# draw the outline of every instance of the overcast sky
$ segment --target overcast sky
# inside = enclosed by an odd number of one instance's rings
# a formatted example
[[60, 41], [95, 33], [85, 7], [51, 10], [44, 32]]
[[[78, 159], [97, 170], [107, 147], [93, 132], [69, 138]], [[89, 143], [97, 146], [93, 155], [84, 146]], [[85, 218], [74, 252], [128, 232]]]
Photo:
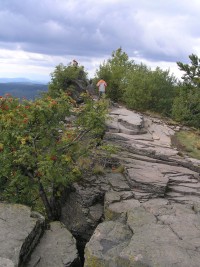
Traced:
[[200, 0], [96, 0], [0, 0], [0, 77], [23, 77], [40, 80], [50, 80], [50, 74], [60, 62], [66, 65], [75, 58], [85, 69], [89, 73], [90, 77], [94, 76], [95, 71], [104, 60], [108, 59], [113, 51], [120, 47], [127, 53], [130, 59], [134, 59], [138, 63], [142, 62], [153, 68], [158, 66], [164, 69], [170, 69], [176, 76], [180, 76], [176, 63], [177, 61], [188, 62], [188, 56], [193, 53], [200, 55]]

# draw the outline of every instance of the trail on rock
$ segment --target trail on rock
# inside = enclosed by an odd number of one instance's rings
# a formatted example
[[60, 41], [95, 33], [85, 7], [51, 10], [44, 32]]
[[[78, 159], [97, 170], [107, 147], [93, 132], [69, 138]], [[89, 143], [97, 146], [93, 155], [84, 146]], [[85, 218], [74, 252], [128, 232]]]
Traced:
[[105, 136], [105, 140], [118, 146], [119, 150], [116, 156], [125, 167], [125, 173], [104, 177], [107, 184], [107, 190], [105, 191], [104, 208], [105, 221], [99, 224], [85, 249], [85, 267], [90, 267], [94, 261], [97, 266], [113, 266], [118, 267], [125, 266], [155, 266], [198, 267], [200, 263], [199, 257], [200, 247], [200, 183], [199, 179], [200, 161], [186, 157], [180, 157], [177, 149], [171, 147], [171, 138], [176, 129], [159, 120], [122, 108], [111, 109], [110, 115], [111, 119], [107, 123], [108, 130]]

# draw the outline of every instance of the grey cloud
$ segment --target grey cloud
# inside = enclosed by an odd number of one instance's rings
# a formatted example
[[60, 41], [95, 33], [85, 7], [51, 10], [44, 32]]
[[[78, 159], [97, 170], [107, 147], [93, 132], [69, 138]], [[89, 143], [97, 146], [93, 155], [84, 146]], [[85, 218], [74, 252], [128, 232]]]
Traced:
[[[28, 0], [24, 1], [14, 0], [0, 0], [0, 47], [20, 47], [22, 50], [50, 55], [76, 55], [102, 57], [120, 46], [130, 55], [134, 57], [136, 50], [140, 56], [153, 61], [161, 60], [166, 61], [176, 61], [186, 57], [184, 56], [190, 52], [192, 43], [191, 39], [199, 36], [199, 31], [196, 17], [194, 16], [200, 8], [200, 5], [196, 0], [194, 6], [186, 0], [162, 0], [158, 1], [140, 0], [109, 1], [104, 0], [100, 1], [62, 0], [57, 1], [53, 0]], [[167, 23], [174, 19], [174, 27], [167, 28]], [[185, 36], [190, 42], [181, 40], [182, 32], [185, 32]], [[153, 21], [160, 27], [156, 28], [150, 26]], [[185, 21], [180, 19], [185, 17]]]

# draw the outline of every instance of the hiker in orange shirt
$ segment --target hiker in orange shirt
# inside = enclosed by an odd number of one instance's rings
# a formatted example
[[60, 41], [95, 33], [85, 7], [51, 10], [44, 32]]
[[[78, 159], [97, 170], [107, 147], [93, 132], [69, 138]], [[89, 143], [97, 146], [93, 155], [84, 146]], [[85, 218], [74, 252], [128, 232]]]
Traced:
[[102, 78], [98, 81], [97, 86], [99, 89], [99, 98], [101, 98], [104, 94], [105, 96], [105, 91], [107, 84]]

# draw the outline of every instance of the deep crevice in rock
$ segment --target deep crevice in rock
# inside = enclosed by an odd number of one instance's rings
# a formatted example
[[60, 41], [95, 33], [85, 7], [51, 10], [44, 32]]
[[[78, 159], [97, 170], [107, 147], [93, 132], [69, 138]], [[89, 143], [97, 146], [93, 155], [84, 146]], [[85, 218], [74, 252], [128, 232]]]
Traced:
[[104, 193], [100, 190], [94, 191], [91, 186], [86, 180], [83, 188], [83, 180], [80, 184], [76, 184], [76, 188], [73, 188], [71, 192], [68, 192], [68, 196], [66, 198], [65, 203], [63, 203], [61, 221], [65, 224], [67, 228], [72, 234], [76, 240], [77, 248], [81, 263], [80, 267], [84, 267], [84, 250], [87, 243], [90, 239], [92, 235], [98, 224], [104, 221], [103, 209], [104, 203]]
[[88, 241], [88, 240], [83, 239], [79, 236], [75, 236], [77, 243], [77, 248], [80, 259], [81, 265], [81, 267], [85, 266], [84, 265], [84, 259], [85, 261], [84, 254], [84, 250], [86, 245]]
[[99, 224], [104, 221], [104, 217], [102, 216], [98, 223], [94, 226], [96, 227], [91, 228], [91, 232], [90, 233], [89, 238], [85, 239], [86, 238], [83, 238], [81, 234], [73, 233], [73, 235], [76, 240], [77, 248], [80, 259], [81, 265], [81, 267], [85, 266], [84, 265], [85, 258], [84, 256], [84, 252], [86, 244], [88, 243], [95, 230], [98, 225]]

